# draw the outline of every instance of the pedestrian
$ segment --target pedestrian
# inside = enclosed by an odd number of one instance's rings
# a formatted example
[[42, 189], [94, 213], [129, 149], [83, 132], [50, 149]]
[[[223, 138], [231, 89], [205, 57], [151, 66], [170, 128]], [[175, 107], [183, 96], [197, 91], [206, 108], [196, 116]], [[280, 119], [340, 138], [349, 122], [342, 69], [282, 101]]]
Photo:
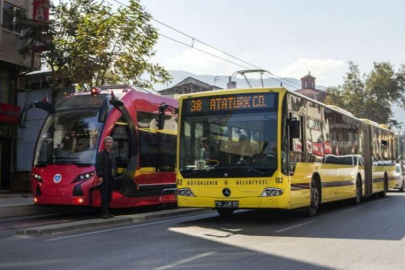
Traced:
[[104, 140], [104, 150], [98, 153], [96, 159], [96, 172], [101, 189], [101, 218], [106, 219], [114, 217], [113, 215], [109, 213], [109, 206], [112, 198], [113, 188], [113, 183], [116, 171], [116, 167], [115, 160], [112, 148], [113, 142], [113, 137], [107, 136]]

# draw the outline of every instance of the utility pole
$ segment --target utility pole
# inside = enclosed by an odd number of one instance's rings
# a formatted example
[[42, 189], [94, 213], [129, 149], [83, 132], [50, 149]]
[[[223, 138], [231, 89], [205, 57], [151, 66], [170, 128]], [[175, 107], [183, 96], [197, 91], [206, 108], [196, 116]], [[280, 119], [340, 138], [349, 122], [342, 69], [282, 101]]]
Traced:
[[214, 86], [216, 86], [216, 82], [220, 80], [219, 77], [220, 76], [215, 76], [214, 79]]

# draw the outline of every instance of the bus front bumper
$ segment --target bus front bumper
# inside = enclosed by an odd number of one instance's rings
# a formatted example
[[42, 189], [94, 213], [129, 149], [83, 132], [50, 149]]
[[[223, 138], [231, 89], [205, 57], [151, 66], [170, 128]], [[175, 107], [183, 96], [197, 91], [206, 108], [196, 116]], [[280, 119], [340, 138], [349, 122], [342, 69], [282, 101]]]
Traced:
[[177, 196], [178, 207], [209, 208], [216, 208], [216, 202], [238, 202], [238, 209], [266, 208], [279, 209], [290, 209], [290, 206], [287, 201], [285, 196], [263, 197], [226, 198], [217, 198], [199, 197], [195, 197]]

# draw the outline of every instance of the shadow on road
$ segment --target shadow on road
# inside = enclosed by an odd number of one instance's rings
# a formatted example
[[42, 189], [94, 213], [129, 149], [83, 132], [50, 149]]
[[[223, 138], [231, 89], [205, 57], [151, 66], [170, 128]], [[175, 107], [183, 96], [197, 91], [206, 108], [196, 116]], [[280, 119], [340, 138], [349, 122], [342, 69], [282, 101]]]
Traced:
[[387, 240], [400, 241], [405, 235], [405, 194], [394, 192], [382, 199], [370, 199], [363, 201], [359, 206], [351, 206], [349, 202], [345, 201], [330, 203], [322, 205], [317, 216], [310, 218], [306, 217], [301, 211], [252, 210], [235, 212], [234, 216], [227, 218], [223, 218], [219, 216], [192, 221], [180, 223], [176, 225], [187, 227], [194, 226], [241, 235], [256, 236], [293, 237], [320, 238], [356, 239], [379, 240]]

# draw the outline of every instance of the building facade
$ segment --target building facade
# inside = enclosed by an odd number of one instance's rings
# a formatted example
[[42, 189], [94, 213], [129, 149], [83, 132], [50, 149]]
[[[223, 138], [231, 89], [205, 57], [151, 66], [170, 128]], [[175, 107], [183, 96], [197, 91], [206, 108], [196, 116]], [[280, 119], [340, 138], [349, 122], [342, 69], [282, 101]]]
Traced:
[[316, 85], [315, 83], [316, 79], [317, 78], [313, 77], [310, 73], [302, 78], [301, 79], [301, 89], [295, 91], [297, 92], [312, 99], [322, 102], [325, 100], [326, 96], [326, 92], [322, 90], [316, 89]]
[[8, 191], [12, 190], [12, 180], [16, 165], [16, 136], [18, 116], [21, 108], [17, 104], [17, 91], [20, 87], [19, 82], [22, 75], [31, 70], [36, 70], [40, 69], [40, 59], [38, 55], [34, 54], [24, 58], [17, 51], [27, 44], [27, 41], [22, 40], [23, 31], [15, 28], [16, 17], [15, 13], [19, 11], [25, 12], [32, 19], [34, 10], [33, 0], [0, 0], [0, 191]]

